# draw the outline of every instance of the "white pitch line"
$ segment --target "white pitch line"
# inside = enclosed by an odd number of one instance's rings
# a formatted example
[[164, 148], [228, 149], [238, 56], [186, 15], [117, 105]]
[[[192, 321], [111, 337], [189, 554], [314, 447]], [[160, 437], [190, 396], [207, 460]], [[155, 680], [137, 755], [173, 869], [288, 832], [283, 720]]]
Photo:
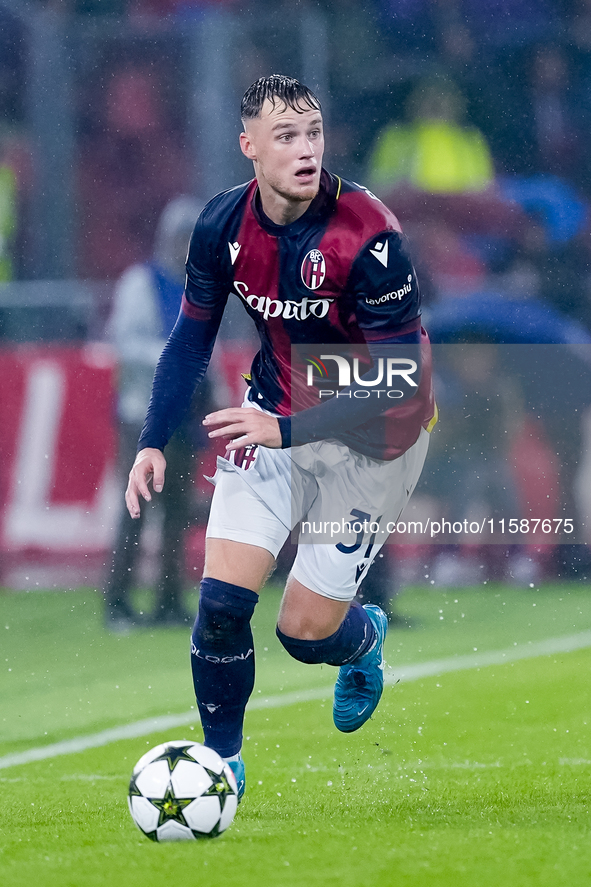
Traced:
[[[511, 647], [506, 649], [456, 656], [393, 668], [385, 677], [385, 684], [392, 685], [401, 682], [407, 682], [457, 671], [500, 665], [515, 661], [560, 653], [567, 653], [591, 647], [591, 630], [572, 635], [552, 638]], [[150, 718], [98, 732], [0, 757], [0, 770], [63, 755], [78, 753], [87, 749], [104, 746], [117, 741], [139, 737], [195, 723], [199, 719], [196, 709], [187, 712]], [[332, 697], [334, 686], [315, 688], [253, 699], [248, 706], [249, 711], [280, 707]]]
[[400, 667], [385, 676], [385, 682], [389, 684], [401, 681], [410, 681], [455, 671], [499, 665], [504, 663], [559, 653], [566, 653], [591, 647], [591, 629], [572, 635], [545, 639], [541, 641], [512, 646], [506, 649], [458, 656]]

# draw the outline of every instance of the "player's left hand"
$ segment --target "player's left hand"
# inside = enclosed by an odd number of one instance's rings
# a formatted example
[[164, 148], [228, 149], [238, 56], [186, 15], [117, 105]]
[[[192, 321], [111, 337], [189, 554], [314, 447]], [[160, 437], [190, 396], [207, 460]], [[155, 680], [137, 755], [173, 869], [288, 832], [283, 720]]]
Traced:
[[228, 408], [207, 415], [203, 421], [203, 425], [215, 429], [208, 432], [209, 438], [225, 438], [231, 441], [225, 446], [228, 452], [249, 445], [260, 445], [271, 448], [281, 448], [281, 435], [278, 422], [276, 418], [258, 410], [250, 408]]

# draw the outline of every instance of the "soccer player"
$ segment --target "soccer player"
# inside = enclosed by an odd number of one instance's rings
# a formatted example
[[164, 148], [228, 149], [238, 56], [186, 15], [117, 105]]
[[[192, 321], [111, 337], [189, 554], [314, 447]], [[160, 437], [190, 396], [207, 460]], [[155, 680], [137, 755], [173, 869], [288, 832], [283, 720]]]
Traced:
[[[314, 528], [319, 518], [341, 515], [354, 519], [350, 535], [336, 544], [303, 532], [281, 605], [276, 634], [290, 655], [304, 663], [326, 663], [339, 667], [332, 714], [336, 727], [346, 733], [360, 728], [375, 710], [383, 689], [383, 644], [388, 620], [380, 608], [353, 601], [360, 580], [387, 537], [378, 529], [399, 516], [420, 476], [435, 411], [431, 385], [428, 340], [421, 326], [419, 289], [396, 217], [368, 191], [322, 169], [324, 141], [320, 103], [314, 94], [297, 80], [274, 74], [254, 82], [242, 99], [240, 149], [254, 163], [255, 179], [212, 198], [199, 217], [188, 249], [186, 286], [181, 312], [156, 369], [150, 404], [125, 498], [131, 516], [139, 517], [139, 496], [150, 502], [149, 482], [157, 493], [163, 489], [165, 469], [164, 446], [189, 405], [195, 386], [204, 377], [227, 298], [239, 298], [256, 326], [262, 345], [253, 362], [245, 405], [209, 414], [203, 421], [211, 437], [226, 439], [227, 459], [219, 459], [207, 533], [205, 565], [191, 647], [193, 681], [206, 743], [232, 764], [242, 796], [245, 770], [240, 754], [245, 707], [254, 686], [254, 651], [250, 622], [258, 596], [291, 529], [301, 520]], [[302, 343], [338, 350], [339, 346], [365, 346], [374, 361], [370, 376], [392, 347], [412, 349], [396, 400], [367, 396], [367, 375], [339, 391], [340, 396], [314, 403], [292, 387], [291, 345]]]

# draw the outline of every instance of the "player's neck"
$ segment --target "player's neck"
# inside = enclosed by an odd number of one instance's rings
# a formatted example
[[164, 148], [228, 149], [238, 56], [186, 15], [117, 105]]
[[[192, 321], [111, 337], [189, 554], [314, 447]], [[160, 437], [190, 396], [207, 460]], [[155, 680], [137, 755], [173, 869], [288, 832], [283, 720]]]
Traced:
[[288, 225], [296, 221], [304, 214], [312, 202], [312, 199], [304, 201], [289, 199], [278, 193], [272, 189], [261, 187], [259, 182], [259, 191], [263, 212], [274, 224], [283, 226]]

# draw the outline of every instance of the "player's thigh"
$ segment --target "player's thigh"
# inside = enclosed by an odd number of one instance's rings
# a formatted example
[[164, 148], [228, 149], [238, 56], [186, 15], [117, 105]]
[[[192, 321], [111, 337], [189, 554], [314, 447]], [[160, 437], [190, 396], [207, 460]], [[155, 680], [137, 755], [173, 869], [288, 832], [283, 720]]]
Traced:
[[349, 601], [334, 600], [318, 594], [300, 583], [292, 574], [288, 579], [282, 601], [278, 618], [278, 626], [283, 633], [290, 637], [306, 640], [319, 640], [330, 636], [338, 630], [349, 609]]
[[244, 480], [239, 471], [231, 470], [217, 470], [215, 477], [215, 487], [206, 534], [206, 562], [204, 575], [216, 578], [258, 591], [272, 570], [277, 556], [290, 531], [271, 509]]
[[371, 543], [366, 544], [358, 553], [342, 552], [334, 545], [322, 543], [300, 545], [289, 575], [318, 595], [337, 602], [348, 602], [352, 601], [367, 570], [382, 546], [373, 544], [368, 556], [367, 551]]
[[338, 474], [319, 479], [319, 494], [302, 525], [305, 530], [301, 534], [292, 574], [300, 583], [318, 594], [337, 601], [349, 601], [353, 599], [369, 567], [390, 535], [390, 528], [398, 520], [418, 481], [427, 452], [429, 435], [425, 431], [410, 449], [398, 459], [388, 463], [364, 459], [353, 453], [350, 462], [339, 468]]
[[262, 547], [220, 538], [208, 537], [206, 543], [204, 577], [212, 578], [258, 592], [262, 587], [273, 570], [275, 563], [275, 558], [269, 551]]

